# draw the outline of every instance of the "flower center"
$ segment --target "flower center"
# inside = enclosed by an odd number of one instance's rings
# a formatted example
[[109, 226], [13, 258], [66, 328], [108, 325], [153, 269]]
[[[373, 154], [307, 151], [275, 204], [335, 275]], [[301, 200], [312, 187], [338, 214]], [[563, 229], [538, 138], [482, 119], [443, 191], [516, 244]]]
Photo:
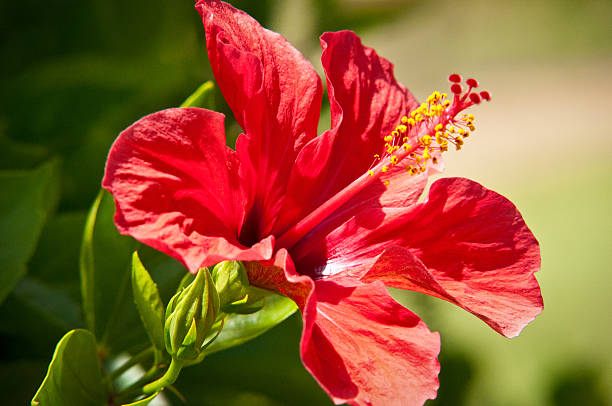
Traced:
[[[488, 91], [472, 92], [479, 85], [475, 79], [466, 79], [467, 91], [463, 90], [461, 75], [453, 74], [448, 77], [451, 84], [450, 89], [453, 94], [452, 102], [445, 93], [433, 92], [426, 101], [408, 115], [401, 118], [400, 124], [389, 134], [384, 137], [385, 144], [382, 153], [374, 155], [374, 161], [369, 170], [351, 183], [312, 212], [278, 238], [276, 244], [277, 248], [290, 248], [309, 232], [360, 191], [388, 172], [401, 166], [413, 176], [425, 172], [428, 165], [436, 164], [441, 153], [447, 151], [450, 143], [460, 150], [466, 138], [475, 130], [473, 114], [458, 115], [464, 110], [484, 100], [489, 101], [491, 97]], [[385, 185], [389, 184], [389, 179], [382, 179]]]

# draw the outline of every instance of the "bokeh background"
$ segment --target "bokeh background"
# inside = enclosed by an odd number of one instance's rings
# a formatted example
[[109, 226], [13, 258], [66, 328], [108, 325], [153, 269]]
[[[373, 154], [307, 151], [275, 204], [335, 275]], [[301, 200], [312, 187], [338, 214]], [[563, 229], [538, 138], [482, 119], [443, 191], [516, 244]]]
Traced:
[[[440, 391], [432, 405], [611, 405], [612, 399], [612, 128], [610, 118], [612, 86], [612, 2], [607, 0], [402, 1], [398, 0], [245, 0], [230, 2], [257, 18], [262, 24], [287, 36], [321, 72], [318, 36], [324, 30], [352, 29], [396, 65], [396, 76], [422, 100], [433, 90], [445, 90], [447, 74], [454, 72], [476, 77], [493, 94], [493, 101], [476, 109], [477, 131], [460, 153], [448, 153], [446, 176], [465, 176], [505, 195], [516, 204], [541, 243], [543, 262], [539, 277], [546, 310], [514, 340], [504, 339], [471, 315], [442, 301], [398, 291], [392, 293], [442, 335]], [[26, 0], [0, 3], [0, 180], [24, 173], [23, 182], [3, 182], [0, 199], [27, 186], [20, 214], [0, 221], [0, 266], [27, 272], [0, 306], [0, 386], [5, 404], [28, 404], [45, 373], [57, 340], [69, 329], [82, 326], [78, 274], [79, 246], [86, 214], [99, 189], [106, 154], [117, 133], [144, 114], [180, 104], [198, 85], [211, 76], [206, 58], [201, 21], [191, 1], [149, 0], [57, 0], [50, 2]], [[203, 364], [185, 370], [177, 385], [190, 405], [326, 405], [332, 404], [302, 366], [298, 355], [300, 320], [297, 314], [268, 333], [240, 347], [211, 356]], [[2, 248], [21, 227], [35, 230], [34, 237], [23, 247], [22, 264], [3, 264]], [[181, 404], [180, 400], [168, 394], [159, 404]], [[329, 114], [322, 112], [321, 129], [328, 128]], [[236, 135], [239, 129], [229, 124], [229, 133]], [[227, 109], [219, 98], [219, 110]]]

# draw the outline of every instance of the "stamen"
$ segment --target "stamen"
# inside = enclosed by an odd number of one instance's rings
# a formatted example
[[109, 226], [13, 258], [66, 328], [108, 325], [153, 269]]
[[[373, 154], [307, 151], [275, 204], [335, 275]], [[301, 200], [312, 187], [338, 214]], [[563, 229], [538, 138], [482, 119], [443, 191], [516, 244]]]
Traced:
[[464, 114], [458, 117], [460, 112], [475, 104], [490, 100], [490, 94], [486, 90], [479, 93], [471, 91], [479, 86], [476, 79], [470, 78], [465, 81], [468, 90], [464, 92], [460, 75], [454, 73], [448, 77], [451, 84], [450, 89], [454, 96], [452, 101], [447, 99], [447, 94], [436, 91], [431, 94], [425, 102], [405, 116], [400, 119], [401, 123], [390, 134], [384, 137], [385, 144], [383, 153], [374, 157], [382, 162], [372, 167], [369, 172], [372, 178], [388, 172], [394, 167], [401, 164], [412, 175], [423, 173], [430, 161], [435, 165], [439, 161], [438, 156], [443, 152], [448, 151], [449, 144], [454, 145], [456, 150], [460, 150], [464, 144], [464, 139], [470, 136], [470, 132], [475, 130], [473, 114]]
[[276, 248], [289, 248], [296, 244], [299, 240], [355, 195], [382, 176], [383, 185], [389, 185], [389, 179], [384, 179], [395, 167], [402, 166], [411, 175], [417, 175], [425, 172], [430, 162], [434, 165], [439, 162], [439, 156], [448, 149], [451, 143], [458, 151], [462, 148], [464, 141], [475, 129], [473, 114], [463, 114], [458, 117], [461, 112], [474, 105], [491, 99], [489, 92], [472, 93], [472, 89], [478, 88], [478, 82], [472, 78], [465, 80], [468, 90], [464, 92], [461, 83], [461, 75], [453, 74], [448, 78], [451, 83], [450, 89], [454, 96], [452, 101], [447, 98], [447, 94], [436, 91], [431, 94], [424, 103], [400, 119], [400, 124], [389, 134], [382, 135], [384, 142], [382, 153], [374, 155], [374, 161], [369, 170], [337, 193], [279, 237], [276, 241]]

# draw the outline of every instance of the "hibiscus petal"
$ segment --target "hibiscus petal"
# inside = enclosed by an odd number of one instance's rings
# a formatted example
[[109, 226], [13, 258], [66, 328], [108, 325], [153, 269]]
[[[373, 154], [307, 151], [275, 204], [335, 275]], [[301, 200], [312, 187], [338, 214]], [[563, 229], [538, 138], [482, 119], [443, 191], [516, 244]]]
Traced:
[[364, 284], [356, 280], [341, 278], [313, 282], [311, 278], [297, 273], [293, 263], [286, 250], [281, 248], [271, 261], [245, 263], [250, 283], [256, 286], [274, 290], [289, 297], [297, 303], [302, 312], [304, 323], [301, 342], [302, 359], [305, 366], [337, 404], [348, 402], [355, 405], [389, 405], [422, 404], [426, 399], [435, 398], [438, 383], [439, 365], [436, 358], [440, 348], [439, 335], [431, 332], [417, 316], [401, 306], [390, 297], [382, 283]]
[[298, 269], [315, 269], [318, 275], [344, 275], [360, 278], [364, 281], [381, 280], [389, 286], [421, 292], [442, 298], [455, 303], [478, 316], [498, 332], [508, 337], [514, 337], [541, 312], [543, 306], [539, 287], [534, 275], [541, 265], [538, 243], [514, 205], [502, 196], [462, 177], [437, 180], [431, 187], [428, 200], [408, 208], [363, 208], [356, 206], [355, 211], [346, 210], [342, 215], [331, 218], [310, 234], [307, 242], [293, 249], [292, 254]]
[[395, 80], [392, 63], [377, 55], [372, 48], [365, 47], [353, 32], [343, 31], [322, 34], [321, 43], [323, 49], [322, 63], [326, 73], [332, 120], [330, 130], [308, 143], [302, 150], [293, 169], [281, 216], [274, 230], [279, 235], [366, 171], [374, 161], [374, 155], [382, 153], [384, 142], [383, 137], [391, 132], [400, 122], [401, 117], [419, 105], [407, 89]]
[[417, 316], [394, 301], [388, 294], [382, 283], [363, 284], [358, 281], [338, 278], [333, 280], [316, 280], [316, 319], [310, 336], [304, 336], [302, 343], [302, 359], [307, 368], [337, 404], [347, 402], [354, 405], [421, 405], [428, 399], [435, 398], [438, 385], [439, 364], [437, 358], [440, 347], [439, 334], [431, 332]]
[[238, 243], [238, 234], [245, 216], [244, 195], [237, 176], [238, 166], [234, 151], [225, 146], [223, 115], [208, 110], [193, 108], [164, 110], [142, 118], [121, 133], [111, 148], [107, 162], [103, 186], [114, 195], [116, 206], [115, 222], [121, 233], [130, 235], [138, 240], [180, 260], [193, 272], [202, 266], [210, 265], [223, 260], [250, 260], [269, 259], [272, 254], [272, 236], [249, 249]]
[[258, 22], [245, 13], [219, 1], [208, 0], [199, 2], [196, 6], [202, 16], [205, 29], [208, 54], [216, 80], [225, 98], [246, 134], [238, 138], [237, 149], [242, 165], [241, 174], [245, 184], [251, 186], [251, 194], [254, 200], [248, 235], [243, 239], [250, 240], [269, 234], [280, 209], [290, 172], [298, 152], [306, 142], [315, 137], [320, 113], [322, 86], [320, 79], [310, 63], [280, 35], [262, 28]]

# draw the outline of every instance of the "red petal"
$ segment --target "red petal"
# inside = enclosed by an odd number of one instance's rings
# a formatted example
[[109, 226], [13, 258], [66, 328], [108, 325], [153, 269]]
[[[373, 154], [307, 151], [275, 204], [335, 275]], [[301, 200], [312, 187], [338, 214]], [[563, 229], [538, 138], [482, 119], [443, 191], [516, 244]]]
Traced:
[[539, 269], [540, 257], [538, 244], [514, 205], [502, 196], [470, 180], [459, 178], [440, 179], [432, 185], [428, 201], [406, 208], [365, 208], [357, 206], [329, 219], [316, 229], [298, 246], [292, 249], [292, 255], [300, 272], [314, 271], [321, 276], [336, 274], [348, 275], [366, 281], [381, 280], [389, 286], [412, 290], [443, 298], [457, 304], [481, 318], [495, 330], [508, 337], [516, 336], [542, 309], [542, 298], [534, 273]]
[[435, 398], [438, 385], [439, 364], [436, 358], [440, 350], [439, 334], [431, 332], [417, 316], [394, 301], [388, 294], [383, 284], [379, 282], [368, 285], [346, 279], [316, 281], [317, 314], [315, 323], [310, 336], [304, 336], [302, 343], [302, 359], [307, 368], [337, 404], [347, 402], [354, 405], [421, 405], [428, 399]]
[[534, 274], [540, 267], [540, 252], [538, 243], [514, 205], [504, 197], [483, 187], [478, 183], [462, 178], [448, 178], [439, 180], [432, 185], [428, 201], [420, 205], [409, 215], [412, 230], [404, 245], [426, 265], [430, 274], [445, 291], [441, 294], [435, 292], [436, 286], [416, 286], [401, 273], [396, 272], [391, 263], [379, 263], [365, 279], [378, 279], [380, 274], [386, 274], [385, 282], [390, 286], [409, 289], [438, 296], [456, 303], [481, 318], [495, 330], [508, 337], [514, 337], [542, 311], [543, 305], [540, 289]]
[[262, 28], [259, 23], [245, 13], [223, 2], [210, 0], [199, 2], [196, 6], [202, 16], [205, 28], [208, 54], [215, 77], [224, 96], [246, 134], [240, 137], [237, 143], [237, 150], [243, 165], [241, 175], [252, 188], [251, 193], [255, 200], [251, 212], [253, 216], [249, 239], [257, 239], [268, 234], [279, 212], [291, 169], [298, 152], [306, 142], [315, 137], [319, 118], [322, 92], [322, 84], [312, 65], [280, 35]]
[[237, 237], [245, 215], [245, 199], [237, 178], [238, 164], [234, 152], [225, 146], [223, 115], [203, 109], [187, 108], [165, 110], [142, 118], [121, 133], [111, 148], [107, 162], [103, 186], [113, 194], [117, 208], [115, 222], [121, 233], [130, 235], [138, 240], [180, 260], [193, 272], [200, 267], [213, 264], [226, 259], [245, 260], [268, 259], [272, 254], [272, 237], [264, 240], [249, 249], [239, 243]]
[[393, 65], [370, 48], [363, 46], [360, 40], [353, 32], [326, 33], [321, 37], [323, 66], [326, 72], [332, 119], [331, 130], [311, 141], [300, 153], [292, 173], [281, 217], [275, 228], [275, 233], [280, 234], [362, 174], [366, 172], [374, 160], [374, 155], [382, 152], [384, 142], [383, 137], [391, 132], [400, 122], [401, 117], [419, 105], [407, 89], [396, 81], [393, 74]]

